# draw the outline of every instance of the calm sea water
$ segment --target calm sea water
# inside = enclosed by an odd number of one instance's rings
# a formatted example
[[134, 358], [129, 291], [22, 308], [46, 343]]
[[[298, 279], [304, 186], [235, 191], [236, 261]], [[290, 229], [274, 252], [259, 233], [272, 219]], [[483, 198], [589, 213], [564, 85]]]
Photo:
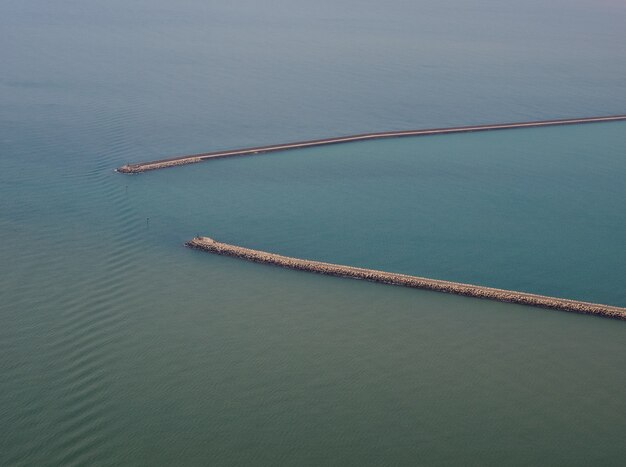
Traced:
[[0, 465], [322, 465], [326, 464], [621, 465], [625, 456], [626, 327], [621, 322], [286, 271], [185, 250], [181, 243], [199, 232], [225, 241], [284, 254], [626, 306], [626, 213], [626, 124], [620, 123], [370, 142], [219, 161], [130, 177], [111, 171], [122, 163], [201, 151], [369, 131], [624, 113], [626, 108], [626, 7], [619, 1], [448, 1], [336, 2], [76, 1], [4, 0], [0, 12]]

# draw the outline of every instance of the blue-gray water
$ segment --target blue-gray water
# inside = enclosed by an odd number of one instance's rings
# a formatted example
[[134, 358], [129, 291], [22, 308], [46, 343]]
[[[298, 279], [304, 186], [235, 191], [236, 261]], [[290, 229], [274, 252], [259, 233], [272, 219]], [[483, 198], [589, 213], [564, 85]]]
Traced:
[[101, 2], [4, 0], [0, 6], [0, 465], [169, 465], [324, 464], [621, 465], [625, 456], [626, 327], [621, 322], [297, 273], [186, 250], [180, 244], [198, 232], [228, 242], [286, 254], [626, 306], [625, 197], [626, 125], [621, 123], [371, 142], [219, 161], [129, 177], [111, 171], [121, 163], [201, 151], [370, 131], [624, 113], [626, 109], [626, 7], [619, 1], [495, 1], [289, 2], [117, 1]]

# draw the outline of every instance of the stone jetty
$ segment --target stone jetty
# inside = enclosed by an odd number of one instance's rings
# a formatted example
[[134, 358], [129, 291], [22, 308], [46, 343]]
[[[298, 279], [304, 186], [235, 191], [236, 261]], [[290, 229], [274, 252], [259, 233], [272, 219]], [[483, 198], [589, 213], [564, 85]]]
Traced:
[[184, 244], [189, 247], [221, 255], [230, 256], [254, 262], [280, 266], [286, 268], [333, 276], [364, 280], [386, 284], [415, 288], [511, 303], [544, 308], [599, 316], [622, 320], [626, 320], [626, 308], [539, 295], [514, 291], [426, 278], [401, 274], [289, 257], [218, 242], [208, 237], [197, 237]]
[[273, 145], [188, 155], [138, 163], [127, 164], [116, 169], [119, 173], [137, 173], [195, 163], [214, 159], [239, 156], [247, 156], [284, 150], [360, 141], [377, 139], [416, 136], [422, 136], [483, 131], [513, 129], [563, 125], [567, 125], [619, 121], [626, 121], [626, 115], [591, 117], [571, 119], [563, 119], [482, 125], [442, 128], [414, 130], [392, 131], [354, 135]]

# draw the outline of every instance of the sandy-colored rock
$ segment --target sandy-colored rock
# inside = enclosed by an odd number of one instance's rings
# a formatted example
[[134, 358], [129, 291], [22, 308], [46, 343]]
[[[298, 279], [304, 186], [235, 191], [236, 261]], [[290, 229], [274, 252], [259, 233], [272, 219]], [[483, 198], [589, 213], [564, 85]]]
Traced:
[[217, 254], [235, 257], [255, 262], [280, 266], [286, 268], [334, 276], [365, 280], [386, 284], [423, 289], [454, 294], [551, 309], [606, 317], [615, 319], [626, 320], [626, 308], [539, 295], [514, 291], [426, 278], [389, 272], [354, 267], [290, 257], [241, 247], [218, 242], [208, 237], [197, 237], [185, 243], [189, 247]]
[[619, 121], [626, 120], [626, 115], [592, 117], [573, 119], [565, 119], [497, 124], [415, 130], [392, 131], [362, 134], [274, 145], [189, 155], [132, 164], [127, 164], [118, 168], [117, 171], [121, 173], [136, 173], [194, 163], [202, 161], [226, 157], [247, 156], [284, 150], [376, 139], [458, 133], [550, 126]]

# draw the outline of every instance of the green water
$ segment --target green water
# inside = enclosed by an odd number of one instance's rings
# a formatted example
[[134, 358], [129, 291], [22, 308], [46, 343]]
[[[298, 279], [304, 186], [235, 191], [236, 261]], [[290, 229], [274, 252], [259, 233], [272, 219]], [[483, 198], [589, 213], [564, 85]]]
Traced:
[[7, 0], [0, 9], [0, 171], [0, 465], [621, 465], [626, 455], [626, 332], [623, 322], [294, 272], [191, 251], [181, 244], [198, 233], [227, 242], [288, 255], [626, 306], [625, 123], [618, 123], [369, 142], [222, 160], [130, 177], [112, 171], [122, 163], [172, 155], [369, 131], [622, 113], [626, 107], [624, 29], [625, 10], [619, 2], [391, 2], [235, 2], [163, 1], [55, 2]]

